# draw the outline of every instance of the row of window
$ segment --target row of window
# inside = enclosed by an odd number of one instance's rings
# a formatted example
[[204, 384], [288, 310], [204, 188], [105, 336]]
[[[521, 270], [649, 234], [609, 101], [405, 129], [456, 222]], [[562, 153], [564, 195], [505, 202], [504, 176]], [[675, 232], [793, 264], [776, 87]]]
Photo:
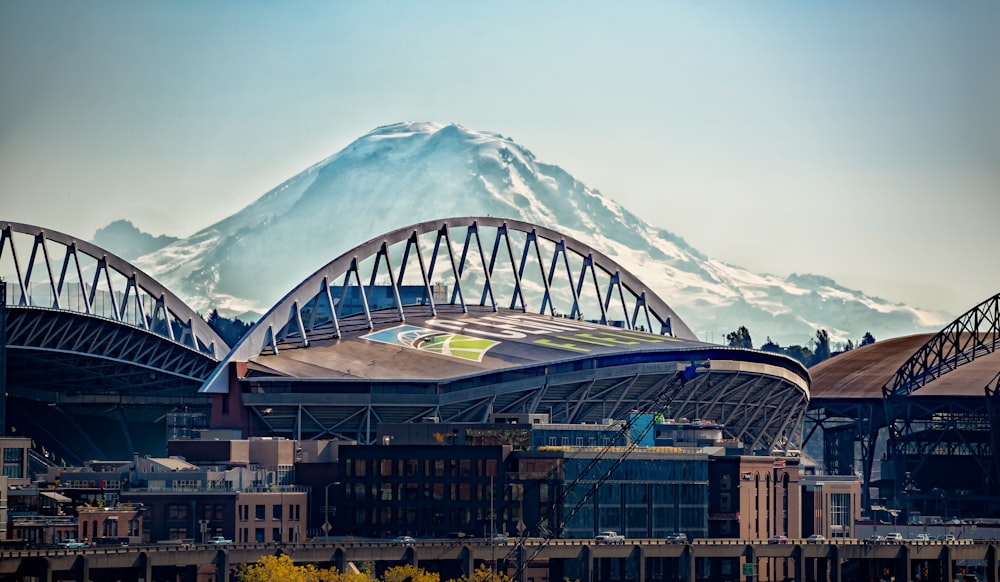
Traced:
[[[412, 508], [414, 507], [398, 508], [380, 506], [378, 507], [359, 507], [347, 512], [347, 519], [353, 525], [368, 525], [384, 527], [388, 529], [412, 531], [421, 527], [428, 528], [459, 524], [463, 526], [487, 523], [490, 518], [489, 508], [479, 507], [454, 507], [450, 508], [436, 507]], [[515, 522], [522, 516], [518, 507], [501, 509], [496, 510], [497, 523]]]
[[347, 486], [345, 492], [346, 500], [351, 501], [377, 500], [382, 501], [484, 501], [489, 500], [492, 490], [488, 484], [475, 484], [460, 482], [449, 483], [408, 482], [396, 484], [388, 483], [375, 484], [367, 483], [354, 483]]
[[[289, 504], [287, 514], [284, 514], [282, 504], [271, 504], [271, 520], [278, 520], [299, 521], [301, 516], [301, 506], [298, 504]], [[263, 504], [254, 504], [253, 520], [260, 521], [267, 519], [267, 505]], [[239, 521], [243, 522], [250, 521], [250, 504], [239, 504], [237, 507]]]
[[348, 477], [364, 477], [369, 475], [384, 477], [413, 477], [422, 476], [445, 477], [492, 477], [497, 475], [498, 460], [494, 459], [423, 459], [350, 459], [345, 464], [345, 470]]

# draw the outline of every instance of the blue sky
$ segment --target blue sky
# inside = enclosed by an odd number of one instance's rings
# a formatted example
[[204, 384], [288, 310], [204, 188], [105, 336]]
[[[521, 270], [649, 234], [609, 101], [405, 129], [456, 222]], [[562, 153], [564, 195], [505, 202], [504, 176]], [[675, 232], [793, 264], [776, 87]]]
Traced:
[[654, 224], [674, 232], [708, 255], [764, 273], [822, 273], [846, 286], [901, 302], [958, 314], [1000, 290], [996, 257], [1000, 188], [1000, 3], [988, 1], [761, 2], [312, 2], [278, 1], [64, 2], [8, 0], [0, 4], [0, 217], [87, 237], [114, 219], [127, 218], [151, 234], [188, 235], [242, 208], [288, 177], [335, 152], [374, 127], [399, 121], [442, 121], [503, 133]]

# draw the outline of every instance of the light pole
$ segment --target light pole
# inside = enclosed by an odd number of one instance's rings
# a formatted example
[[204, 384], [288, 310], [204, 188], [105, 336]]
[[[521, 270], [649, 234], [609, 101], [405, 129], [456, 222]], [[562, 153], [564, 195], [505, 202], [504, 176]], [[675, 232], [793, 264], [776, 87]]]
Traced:
[[330, 482], [324, 488], [324, 523], [322, 527], [324, 534], [324, 541], [329, 542], [329, 532], [332, 527], [329, 521], [329, 487], [335, 485], [339, 485], [341, 482]]
[[873, 535], [877, 534], [877, 528], [879, 520], [878, 517], [878, 511], [886, 511], [886, 507], [879, 505], [873, 505], [869, 508], [872, 510], [874, 519]]

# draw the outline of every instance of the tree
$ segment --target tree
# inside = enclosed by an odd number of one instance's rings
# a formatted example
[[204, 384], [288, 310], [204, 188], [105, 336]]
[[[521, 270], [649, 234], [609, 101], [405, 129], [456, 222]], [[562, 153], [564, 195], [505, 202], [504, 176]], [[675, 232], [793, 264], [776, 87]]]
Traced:
[[848, 339], [842, 350], [844, 352], [852, 351], [855, 347], [853, 341], [850, 339]]
[[812, 357], [810, 361], [810, 365], [815, 365], [828, 359], [831, 354], [829, 333], [827, 331], [821, 329], [816, 332], [816, 337], [814, 341], [815, 346]]
[[503, 572], [495, 572], [488, 568], [486, 564], [481, 564], [472, 574], [456, 579], [451, 580], [448, 582], [512, 582], [512, 579]]
[[[282, 554], [277, 556], [263, 556], [254, 564], [242, 567], [237, 575], [238, 582], [372, 582], [372, 578], [364, 574], [358, 573], [341, 573], [336, 568], [324, 569], [317, 569], [313, 564], [296, 565], [288, 555]], [[437, 582], [437, 580], [421, 579], [420, 582]]]
[[428, 572], [425, 570], [409, 564], [405, 564], [387, 569], [380, 578], [382, 582], [440, 582], [440, 574]]
[[752, 349], [753, 347], [753, 341], [747, 328], [741, 325], [736, 331], [728, 333], [726, 337], [729, 347]]
[[871, 333], [866, 331], [864, 335], [859, 344], [861, 347], [875, 343], [876, 341], [875, 337]]
[[812, 352], [808, 347], [797, 345], [793, 345], [782, 350], [782, 353], [797, 360], [805, 366], [808, 367], [813, 358]]
[[765, 342], [760, 349], [763, 351], [777, 353], [784, 353], [784, 349], [780, 345], [775, 342], [768, 336]]

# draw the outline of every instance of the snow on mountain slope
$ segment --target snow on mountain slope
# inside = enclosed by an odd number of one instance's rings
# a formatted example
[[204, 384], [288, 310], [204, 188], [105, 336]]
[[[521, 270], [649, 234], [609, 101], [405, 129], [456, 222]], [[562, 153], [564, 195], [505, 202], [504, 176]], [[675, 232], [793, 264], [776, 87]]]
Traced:
[[668, 231], [646, 223], [620, 205], [589, 188], [557, 166], [539, 162], [530, 151], [500, 135], [442, 123], [402, 123], [376, 128], [339, 152], [296, 175], [228, 218], [135, 261], [202, 313], [217, 307], [224, 314], [262, 313], [302, 279], [333, 258], [376, 235], [417, 222], [454, 216], [486, 215], [513, 218], [544, 225], [591, 244], [636, 273], [665, 299], [697, 334], [722, 342], [725, 333], [746, 324], [759, 346], [767, 336], [781, 343], [806, 343], [820, 327], [828, 330], [834, 340], [858, 339], [868, 330], [880, 338], [940, 328], [946, 321], [942, 315], [884, 301], [841, 287], [825, 277], [798, 274], [787, 278], [756, 274], [705, 256]]

